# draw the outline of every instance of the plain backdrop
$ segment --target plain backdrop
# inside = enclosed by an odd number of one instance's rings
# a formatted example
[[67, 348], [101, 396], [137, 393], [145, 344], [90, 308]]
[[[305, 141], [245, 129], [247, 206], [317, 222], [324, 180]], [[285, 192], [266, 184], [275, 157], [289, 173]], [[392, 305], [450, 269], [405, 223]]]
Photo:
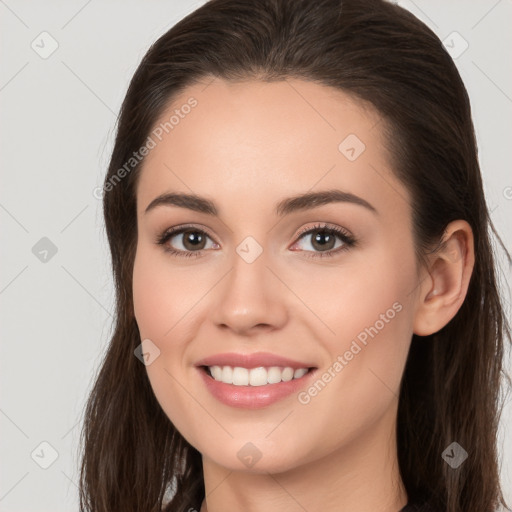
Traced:
[[[84, 403], [111, 331], [114, 298], [108, 250], [101, 212], [101, 202], [94, 197], [93, 190], [102, 184], [112, 147], [116, 117], [130, 78], [150, 44], [188, 13], [200, 6], [202, 1], [154, 0], [146, 3], [141, 0], [49, 0], [42, 2], [23, 0], [0, 0], [1, 45], [0, 96], [1, 177], [0, 202], [1, 241], [0, 292], [1, 321], [0, 479], [0, 510], [13, 512], [78, 510], [78, 438]], [[494, 221], [508, 249], [512, 249], [512, 177], [511, 173], [512, 119], [512, 75], [511, 71], [512, 25], [512, 2], [508, 0], [454, 1], [406, 0], [398, 2], [428, 24], [449, 47], [470, 95], [487, 198]], [[510, 395], [502, 417], [500, 435], [503, 486], [508, 500], [512, 502], [512, 406]], [[510, 281], [503, 280], [504, 297], [510, 315]], [[511, 274], [502, 260], [503, 276]]]

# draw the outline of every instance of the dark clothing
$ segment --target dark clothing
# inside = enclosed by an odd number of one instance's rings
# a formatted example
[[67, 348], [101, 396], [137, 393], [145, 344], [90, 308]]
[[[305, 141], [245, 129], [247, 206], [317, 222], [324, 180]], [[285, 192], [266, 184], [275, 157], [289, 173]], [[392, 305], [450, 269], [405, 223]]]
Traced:
[[417, 504], [411, 504], [413, 503], [409, 504], [408, 504], [402, 509], [398, 512], [434, 512], [434, 511], [429, 505], [425, 504], [421, 505]]

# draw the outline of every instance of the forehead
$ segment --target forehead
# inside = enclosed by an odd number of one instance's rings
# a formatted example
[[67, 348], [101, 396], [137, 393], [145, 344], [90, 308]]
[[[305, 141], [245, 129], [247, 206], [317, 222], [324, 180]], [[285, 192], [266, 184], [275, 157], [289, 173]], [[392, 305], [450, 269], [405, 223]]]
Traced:
[[339, 90], [312, 82], [291, 79], [275, 82], [249, 81], [233, 82], [217, 79], [190, 86], [175, 98], [154, 126], [151, 136], [155, 144], [144, 161], [137, 191], [139, 212], [147, 206], [156, 195], [171, 191], [179, 191], [217, 198], [221, 215], [229, 213], [222, 208], [232, 202], [242, 204], [248, 209], [252, 206], [263, 209], [268, 201], [269, 209], [283, 196], [319, 189], [338, 188], [364, 197], [372, 203], [396, 205], [398, 194], [403, 200], [408, 194], [391, 172], [388, 155], [382, 131], [383, 121], [374, 109]]

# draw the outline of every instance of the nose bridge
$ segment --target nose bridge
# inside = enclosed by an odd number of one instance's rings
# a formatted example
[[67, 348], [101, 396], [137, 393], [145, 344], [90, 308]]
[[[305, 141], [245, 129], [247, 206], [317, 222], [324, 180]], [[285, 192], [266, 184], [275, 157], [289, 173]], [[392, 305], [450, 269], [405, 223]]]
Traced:
[[222, 286], [222, 292], [219, 298], [214, 318], [217, 325], [227, 326], [238, 332], [244, 331], [260, 325], [279, 327], [285, 320], [285, 305], [280, 294], [278, 281], [269, 268], [271, 264], [268, 251], [263, 248], [253, 237], [247, 237], [236, 247], [231, 269], [226, 277]]

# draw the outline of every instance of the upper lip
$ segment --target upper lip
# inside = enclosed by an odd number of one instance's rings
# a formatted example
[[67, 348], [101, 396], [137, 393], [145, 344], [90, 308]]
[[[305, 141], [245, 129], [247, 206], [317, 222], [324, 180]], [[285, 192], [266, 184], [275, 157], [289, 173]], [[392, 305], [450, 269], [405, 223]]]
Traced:
[[315, 367], [311, 364], [297, 361], [271, 353], [263, 352], [249, 354], [233, 353], [225, 353], [213, 355], [200, 360], [196, 364], [196, 366], [226, 366], [247, 368], [266, 367], [290, 367], [294, 369], [305, 368], [310, 368]]

